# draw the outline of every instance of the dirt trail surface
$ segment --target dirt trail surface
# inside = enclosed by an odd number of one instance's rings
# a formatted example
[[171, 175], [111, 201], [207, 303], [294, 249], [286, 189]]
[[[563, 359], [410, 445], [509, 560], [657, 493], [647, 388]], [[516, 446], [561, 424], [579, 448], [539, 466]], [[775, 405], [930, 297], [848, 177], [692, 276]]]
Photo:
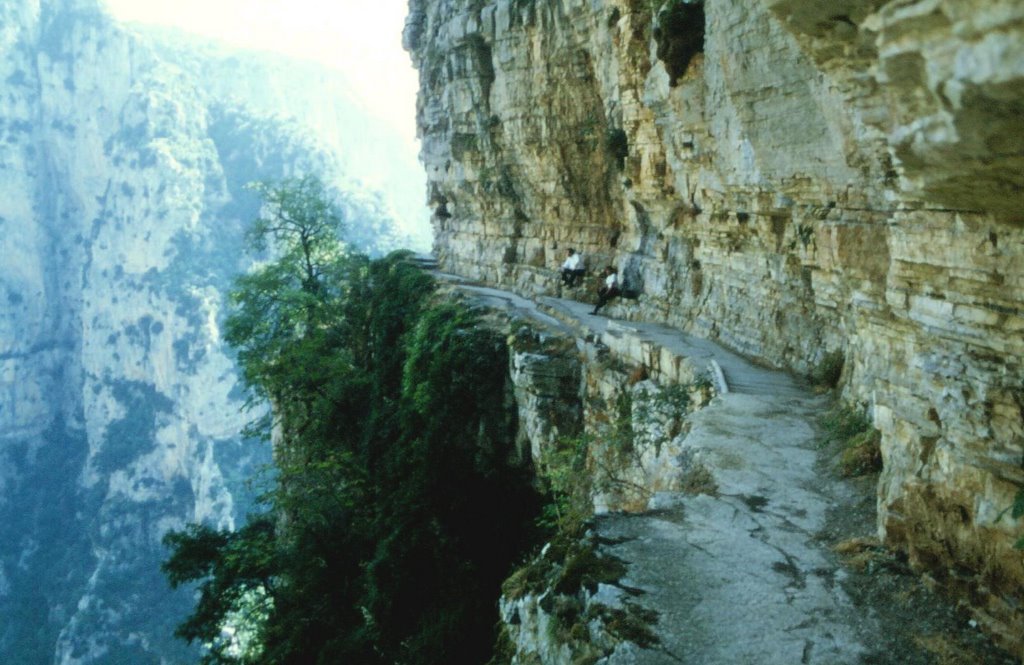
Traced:
[[[653, 629], [661, 644], [647, 650], [625, 641], [602, 664], [780, 665], [812, 664], [839, 665], [860, 663], [902, 665], [1010, 664], [1019, 662], [994, 648], [947, 599], [926, 589], [897, 556], [869, 543], [874, 533], [873, 483], [868, 479], [851, 481], [837, 477], [831, 457], [837, 452], [822, 447], [818, 419], [831, 406], [831, 397], [813, 393], [803, 382], [784, 373], [763, 368], [719, 346], [660, 325], [617, 321], [589, 314], [591, 305], [547, 296], [535, 302], [495, 289], [464, 284], [459, 287], [495, 305], [503, 305], [562, 331], [569, 329], [581, 337], [613, 343], [628, 335], [719, 367], [727, 385], [710, 405], [694, 414], [687, 444], [711, 472], [718, 489], [708, 494], [658, 494], [645, 514], [609, 514], [598, 517], [595, 527], [605, 553], [625, 561], [628, 572], [619, 584], [637, 593], [629, 601], [659, 614]], [[858, 536], [868, 543], [852, 565], [834, 552], [833, 546]]]

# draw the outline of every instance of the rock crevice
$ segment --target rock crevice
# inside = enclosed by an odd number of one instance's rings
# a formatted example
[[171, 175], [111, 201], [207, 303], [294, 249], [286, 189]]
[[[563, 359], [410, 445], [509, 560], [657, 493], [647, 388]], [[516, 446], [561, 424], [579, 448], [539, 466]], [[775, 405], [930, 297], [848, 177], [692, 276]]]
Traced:
[[1024, 7], [1011, 0], [989, 2], [760, 0], [748, 3], [621, 0], [538, 2], [519, 0], [412, 0], [405, 41], [421, 74], [419, 122], [436, 234], [436, 252], [445, 270], [529, 295], [556, 294], [558, 265], [568, 246], [582, 250], [591, 273], [614, 264], [635, 296], [608, 310], [619, 317], [662, 322], [714, 340], [775, 366], [807, 374], [838, 353], [845, 359], [840, 383], [845, 399], [865, 410], [881, 433], [885, 467], [879, 484], [878, 529], [888, 542], [903, 549], [918, 567], [970, 596], [983, 623], [1017, 649], [1024, 631], [1019, 603], [1024, 582], [1019, 553], [1011, 548], [1022, 527], [998, 516], [1024, 483], [1024, 413], [1019, 396], [1024, 380], [1024, 221], [1021, 210], [1024, 173], [1019, 118], [1024, 96]]

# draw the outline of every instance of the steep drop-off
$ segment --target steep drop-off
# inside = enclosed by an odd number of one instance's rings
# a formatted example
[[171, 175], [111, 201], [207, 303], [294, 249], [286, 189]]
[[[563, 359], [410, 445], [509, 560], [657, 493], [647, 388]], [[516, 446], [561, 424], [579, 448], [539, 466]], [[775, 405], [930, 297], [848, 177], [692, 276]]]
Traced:
[[801, 374], [844, 357], [841, 385], [845, 399], [865, 409], [882, 435], [883, 470], [878, 487], [878, 527], [888, 543], [904, 550], [921, 570], [970, 598], [980, 619], [1006, 643], [1019, 649], [1024, 627], [1019, 523], [999, 517], [1024, 482], [1024, 143], [1024, 9], [1019, 2], [758, 0], [743, 3], [628, 0], [412, 0], [404, 40], [420, 72], [419, 122], [439, 259], [444, 269], [531, 295], [557, 290], [556, 268], [570, 245], [583, 250], [591, 273], [608, 264], [617, 266], [631, 295], [611, 310], [614, 315], [664, 321]]
[[[219, 338], [226, 288], [247, 263], [241, 248], [244, 226], [256, 216], [258, 199], [243, 187], [249, 180], [312, 172], [347, 184], [337, 170], [339, 160], [287, 117], [289, 108], [249, 109], [227, 83], [204, 81], [202, 67], [181, 67], [143, 39], [117, 25], [91, 0], [10, 0], [0, 3], [0, 307], [0, 661], [24, 663], [111, 663], [182, 662], [196, 656], [171, 634], [192, 603], [189, 591], [171, 594], [158, 566], [167, 554], [159, 542], [166, 531], [190, 521], [229, 526], [250, 508], [253, 490], [243, 482], [270, 452], [240, 439], [242, 394], [232, 359]], [[373, 239], [382, 250], [393, 246], [397, 234], [387, 206], [374, 192], [342, 192], [340, 202], [357, 240]], [[242, 92], [272, 79], [269, 65], [256, 63], [232, 79]], [[224, 67], [210, 66], [204, 73], [215, 77]]]

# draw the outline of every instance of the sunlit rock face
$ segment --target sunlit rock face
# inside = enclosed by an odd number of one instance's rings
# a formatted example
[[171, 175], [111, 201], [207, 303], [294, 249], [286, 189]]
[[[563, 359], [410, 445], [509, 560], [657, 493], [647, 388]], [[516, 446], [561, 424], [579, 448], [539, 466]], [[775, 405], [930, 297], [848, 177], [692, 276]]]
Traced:
[[[7, 663], [108, 663], [187, 662], [197, 657], [171, 634], [193, 604], [190, 591], [171, 594], [159, 570], [164, 532], [195, 520], [228, 527], [252, 507], [252, 491], [243, 482], [268, 455], [260, 444], [240, 441], [242, 393], [232, 357], [219, 337], [231, 277], [246, 268], [242, 230], [257, 213], [258, 201], [243, 186], [251, 180], [311, 172], [337, 176], [338, 160], [313, 142], [297, 124], [239, 104], [222, 83], [203, 82], [198, 68], [183, 67], [105, 17], [93, 2], [8, 0], [0, 4], [0, 221], [0, 652]], [[367, 249], [388, 249], [399, 241], [387, 208], [374, 193], [344, 192], [341, 207]], [[237, 86], [256, 86], [239, 74]]]
[[556, 270], [568, 246], [583, 250], [590, 272], [613, 263], [637, 298], [613, 305], [612, 314], [666, 321], [782, 367], [809, 372], [833, 350], [845, 355], [844, 396], [868, 409], [883, 434], [885, 469], [879, 482], [879, 530], [932, 576], [968, 594], [984, 622], [1011, 647], [1019, 648], [1024, 629], [1024, 570], [1012, 545], [1022, 528], [1000, 514], [1024, 480], [1024, 215], [1021, 113], [1024, 108], [1024, 6], [1011, 0], [948, 2], [761, 0], [753, 2], [611, 0], [548, 2], [513, 0], [412, 0], [404, 40], [420, 71], [419, 122], [439, 259], [447, 270], [526, 292], [552, 292], [557, 286]]

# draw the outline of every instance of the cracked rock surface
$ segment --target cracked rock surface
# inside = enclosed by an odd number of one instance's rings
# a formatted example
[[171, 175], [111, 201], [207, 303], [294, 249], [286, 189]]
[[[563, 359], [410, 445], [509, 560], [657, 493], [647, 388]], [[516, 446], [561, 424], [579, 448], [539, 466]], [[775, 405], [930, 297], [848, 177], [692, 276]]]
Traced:
[[[624, 640], [598, 662], [604, 665], [643, 664], [742, 665], [841, 664], [928, 665], [933, 663], [1009, 665], [1018, 661], [990, 644], [965, 613], [948, 598], [928, 590], [900, 557], [877, 546], [867, 566], [848, 565], [832, 548], [855, 537], [867, 541], [875, 534], [875, 478], [843, 479], [836, 476], [832, 450], [823, 446], [817, 420], [831, 407], [831, 396], [816, 393], [792, 375], [760, 367], [716, 344], [661, 325], [623, 321], [589, 314], [589, 304], [545, 296], [537, 302], [493, 288], [464, 283], [459, 288], [488, 304], [528, 317], [554, 331], [605, 345], [613, 354], [670, 376], [670, 358], [686, 358], [699, 367], [713, 360], [721, 366], [729, 388], [690, 416], [683, 454], [698, 457], [714, 479], [702, 493], [656, 492], [641, 513], [607, 513], [596, 518], [594, 529], [600, 552], [624, 562], [627, 572], [613, 588], [602, 585], [595, 602], [628, 596], [628, 602], [658, 615], [651, 627], [659, 643], [645, 648]], [[564, 662], [565, 652], [538, 631], [536, 661], [524, 656], [512, 662]]]
[[886, 465], [878, 485], [878, 526], [885, 541], [973, 605], [975, 619], [1024, 656], [1024, 570], [1014, 546], [1024, 525], [998, 518], [1024, 483], [1024, 226], [1020, 193], [1024, 183], [1024, 4], [1017, 0], [783, 0], [663, 2], [659, 0], [413, 0], [404, 40], [421, 75], [418, 117], [438, 259], [442, 269], [522, 294], [561, 295], [557, 269], [570, 246], [582, 254], [588, 273], [576, 297], [592, 297], [600, 269], [614, 265], [630, 298], [611, 303], [604, 311], [617, 317], [661, 321], [803, 374], [842, 354], [844, 399], [864, 409], [880, 433]]
[[846, 575], [835, 558], [814, 536], [824, 525], [828, 508], [844, 488], [816, 476], [813, 419], [825, 406], [821, 397], [794, 398], [731, 393], [720, 397], [695, 415], [687, 443], [706, 452], [705, 458], [718, 486], [717, 496], [697, 495], [670, 502], [673, 507], [644, 515], [610, 515], [597, 522], [601, 537], [623, 541], [606, 551], [630, 563], [624, 583], [646, 591], [635, 601], [661, 613], [655, 630], [662, 642], [662, 651], [622, 648], [610, 657], [608, 663], [858, 663], [867, 650], [864, 639], [867, 626], [838, 582]]

